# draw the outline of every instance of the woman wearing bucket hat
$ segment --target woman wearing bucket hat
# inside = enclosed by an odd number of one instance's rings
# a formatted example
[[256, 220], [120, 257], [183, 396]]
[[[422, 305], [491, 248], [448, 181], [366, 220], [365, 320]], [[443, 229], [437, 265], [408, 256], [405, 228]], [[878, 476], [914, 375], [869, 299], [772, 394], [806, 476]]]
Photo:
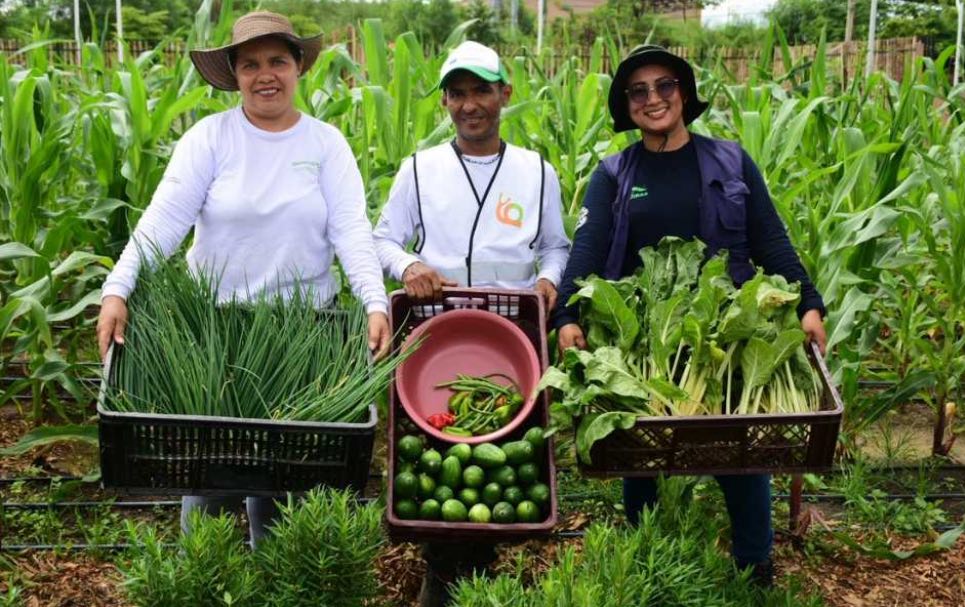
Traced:
[[[191, 58], [202, 77], [217, 89], [241, 92], [241, 106], [202, 119], [187, 131], [178, 142], [161, 181], [115, 267], [104, 283], [97, 333], [102, 357], [112, 341], [122, 343], [127, 316], [126, 299], [134, 288], [141, 260], [139, 252], [155, 250], [166, 256], [174, 253], [193, 226], [194, 238], [186, 257], [192, 271], [207, 269], [220, 273], [219, 300], [245, 299], [261, 291], [288, 293], [296, 282], [313, 290], [320, 308], [329, 304], [340, 288], [331, 266], [337, 253], [353, 291], [367, 309], [369, 346], [379, 356], [390, 346], [386, 293], [366, 214], [363, 182], [349, 144], [336, 128], [298, 111], [293, 103], [298, 78], [312, 66], [320, 51], [321, 37], [297, 38], [287, 17], [267, 12], [253, 12], [240, 17], [233, 26], [231, 44], [216, 49], [191, 51]], [[247, 498], [253, 543], [261, 538], [275, 511], [271, 498]], [[194, 508], [209, 510], [240, 507], [240, 499], [185, 497], [182, 510], [182, 527], [186, 527], [187, 513]]]
[[[790, 281], [800, 281], [802, 297], [798, 310], [804, 333], [824, 350], [826, 339], [822, 318], [825, 312], [822, 299], [805, 272], [769, 196], [764, 180], [754, 162], [737, 143], [707, 138], [691, 133], [687, 127], [709, 107], [698, 98], [694, 73], [687, 61], [658, 46], [645, 45], [635, 48], [619, 65], [609, 91], [608, 104], [616, 133], [639, 128], [643, 139], [601, 162], [588, 185], [569, 261], [562, 280], [554, 321], [560, 349], [587, 347], [576, 306], [565, 305], [577, 289], [573, 280], [595, 274], [613, 280], [633, 273], [640, 265], [639, 249], [657, 244], [665, 235], [705, 241], [708, 256], [724, 248], [728, 251], [729, 273], [740, 284], [755, 275], [755, 263], [771, 274], [781, 274]], [[773, 578], [770, 556], [773, 536], [770, 507], [770, 477], [765, 475], [733, 475], [716, 477], [723, 490], [732, 524], [732, 553], [739, 567], [754, 566], [754, 578], [768, 586]], [[628, 519], [636, 524], [642, 507], [656, 504], [657, 493], [654, 479], [624, 479], [624, 502]]]

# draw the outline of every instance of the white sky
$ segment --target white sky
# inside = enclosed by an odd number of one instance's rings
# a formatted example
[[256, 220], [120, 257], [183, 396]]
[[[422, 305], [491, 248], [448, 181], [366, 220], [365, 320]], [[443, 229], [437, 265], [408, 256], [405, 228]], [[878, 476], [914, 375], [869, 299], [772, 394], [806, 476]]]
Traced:
[[766, 18], [764, 12], [775, 4], [777, 0], [724, 0], [717, 5], [703, 9], [702, 16], [702, 25], [710, 27], [736, 21], [756, 21], [763, 24]]

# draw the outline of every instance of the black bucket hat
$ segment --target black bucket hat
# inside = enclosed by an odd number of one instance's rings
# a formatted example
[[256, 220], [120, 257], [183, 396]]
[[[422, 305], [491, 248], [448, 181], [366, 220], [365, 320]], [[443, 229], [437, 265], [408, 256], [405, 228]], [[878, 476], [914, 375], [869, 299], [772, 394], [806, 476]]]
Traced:
[[653, 64], [662, 65], [671, 69], [679, 80], [681, 91], [686, 99], [683, 108], [684, 123], [688, 125], [703, 113], [709, 104], [698, 99], [697, 94], [695, 76], [692, 68], [686, 60], [657, 45], [641, 45], [634, 48], [619, 64], [609, 89], [608, 100], [609, 111], [614, 122], [614, 132], [621, 132], [638, 128], [629, 115], [629, 109], [626, 91], [630, 75], [640, 67]]

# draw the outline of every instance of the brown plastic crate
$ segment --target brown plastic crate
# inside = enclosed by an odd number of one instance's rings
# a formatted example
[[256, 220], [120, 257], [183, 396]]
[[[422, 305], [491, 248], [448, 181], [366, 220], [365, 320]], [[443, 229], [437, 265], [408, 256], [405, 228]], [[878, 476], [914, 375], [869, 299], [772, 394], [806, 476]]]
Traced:
[[580, 462], [579, 467], [585, 475], [595, 477], [652, 477], [660, 475], [706, 475], [821, 472], [831, 470], [844, 406], [817, 348], [813, 343], [809, 352], [812, 363], [818, 372], [823, 389], [819, 411], [797, 414], [727, 415], [672, 417], [640, 417], [634, 427], [628, 430], [618, 430], [593, 445], [590, 454], [593, 463]]
[[[486, 524], [465, 522], [455, 523], [440, 521], [404, 520], [397, 517], [392, 507], [394, 500], [392, 479], [395, 475], [395, 450], [399, 421], [408, 418], [399, 400], [393, 382], [390, 388], [390, 402], [388, 420], [388, 491], [385, 521], [390, 536], [394, 541], [437, 542], [481, 541], [494, 542], [509, 542], [522, 541], [548, 535], [557, 522], [557, 498], [553, 440], [548, 438], [540, 468], [542, 481], [550, 487], [550, 512], [546, 519], [538, 523]], [[512, 321], [524, 331], [539, 355], [541, 370], [545, 370], [548, 360], [545, 330], [545, 312], [539, 296], [534, 291], [520, 291], [485, 289], [444, 289], [443, 302], [434, 304], [415, 304], [402, 290], [393, 292], [390, 297], [389, 315], [395, 338], [395, 346], [399, 346], [414, 328], [433, 316], [449, 310], [467, 308], [488, 310]], [[530, 416], [517, 430], [506, 437], [506, 441], [519, 439], [533, 425], [546, 425], [548, 420], [548, 393], [540, 395]], [[428, 437], [431, 446], [448, 448], [450, 444]]]

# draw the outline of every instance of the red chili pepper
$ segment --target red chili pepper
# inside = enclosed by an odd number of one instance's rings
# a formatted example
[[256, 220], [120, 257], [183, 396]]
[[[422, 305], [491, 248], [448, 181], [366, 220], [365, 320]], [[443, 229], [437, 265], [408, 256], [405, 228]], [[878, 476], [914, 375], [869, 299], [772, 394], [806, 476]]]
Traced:
[[440, 430], [455, 423], [455, 416], [450, 413], [440, 413], [438, 414], [434, 414], [427, 417], [427, 422], [435, 428]]

